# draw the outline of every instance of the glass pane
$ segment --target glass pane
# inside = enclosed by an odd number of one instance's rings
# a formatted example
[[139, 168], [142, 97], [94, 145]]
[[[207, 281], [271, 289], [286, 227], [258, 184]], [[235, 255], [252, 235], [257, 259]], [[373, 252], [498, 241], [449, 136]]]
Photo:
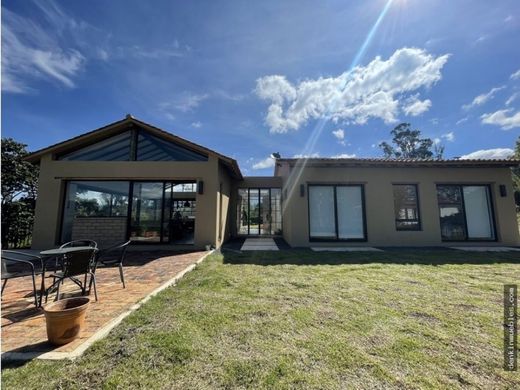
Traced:
[[138, 135], [137, 156], [137, 161], [207, 161], [207, 156], [201, 154], [185, 148], [172, 142], [169, 142], [153, 135], [141, 130]]
[[187, 190], [195, 188], [188, 185], [191, 183], [182, 183], [180, 184], [176, 184], [173, 188], [172, 211], [172, 215], [169, 227], [170, 233], [170, 242], [176, 244], [194, 244], [194, 234], [196, 215], [196, 193]]
[[128, 161], [130, 158], [131, 131], [127, 131], [123, 133], [109, 138], [94, 144], [75, 151], [61, 156], [57, 159], [62, 160], [95, 161]]
[[269, 189], [260, 189], [261, 206], [260, 229], [260, 233], [263, 235], [271, 235], [271, 223], [270, 204], [270, 200]]
[[399, 230], [415, 230], [419, 228], [419, 215], [417, 197], [417, 189], [416, 185], [393, 185], [394, 204], [394, 208], [396, 224], [396, 228]]
[[172, 200], [172, 194], [174, 186], [173, 183], [165, 183], [164, 188], [164, 195], [163, 218], [162, 242], [167, 243], [171, 242], [171, 233], [170, 228], [171, 224], [170, 222], [172, 215], [172, 206], [171, 208]]
[[[62, 242], [87, 238], [103, 242], [105, 238], [111, 241], [124, 240], [126, 233], [126, 219], [128, 207], [129, 182], [107, 181], [72, 181], [67, 183], [67, 190], [63, 214], [62, 235]], [[94, 237], [94, 231], [102, 232], [102, 223], [112, 226], [105, 236]], [[101, 222], [92, 218], [105, 218]]]
[[135, 241], [152, 242], [160, 242], [161, 218], [162, 213], [163, 187], [163, 183], [153, 183], [135, 182], [133, 190], [131, 225], [131, 239]]
[[248, 235], [248, 222], [249, 218], [248, 209], [248, 189], [238, 189], [238, 209], [237, 214], [238, 222], [237, 227], [238, 225], [238, 234], [243, 235]]
[[249, 234], [256, 235], [260, 234], [260, 208], [259, 189], [250, 189], [249, 200]]
[[271, 233], [275, 235], [282, 235], [282, 218], [281, 195], [281, 189], [277, 188], [272, 188], [271, 191]]
[[452, 206], [440, 206], [440, 213], [441, 235], [443, 240], [466, 240], [464, 217], [461, 205], [454, 205]]
[[326, 238], [336, 238], [334, 211], [334, 188], [331, 186], [309, 186], [309, 207], [310, 229], [310, 236], [317, 238], [323, 237]]
[[362, 198], [362, 191], [361, 186], [339, 186], [336, 188], [337, 204], [338, 236], [341, 239], [364, 239], [363, 211]]
[[464, 186], [463, 188], [465, 212], [466, 217], [468, 238], [494, 239], [494, 237], [491, 219], [489, 196], [488, 195], [488, 187], [484, 186]]

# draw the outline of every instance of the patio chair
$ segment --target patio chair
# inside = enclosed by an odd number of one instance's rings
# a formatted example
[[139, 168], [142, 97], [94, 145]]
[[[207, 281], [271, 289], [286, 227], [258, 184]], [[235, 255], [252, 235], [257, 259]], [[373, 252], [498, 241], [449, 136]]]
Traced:
[[36, 307], [39, 307], [38, 292], [36, 288], [36, 275], [41, 275], [43, 272], [43, 265], [42, 260], [39, 256], [22, 252], [6, 250], [1, 252], [1, 280], [3, 281], [1, 289], [1, 294], [2, 296], [8, 280], [27, 276], [31, 276], [32, 280], [34, 299]]
[[95, 266], [94, 269], [94, 273], [98, 266], [103, 266], [108, 267], [117, 265], [119, 269], [120, 279], [123, 285], [123, 288], [126, 288], [123, 271], [123, 263], [126, 253], [127, 248], [131, 241], [129, 241], [122, 243], [117, 244], [111, 247], [101, 250], [97, 253]]
[[[69, 279], [81, 288], [83, 296], [86, 292], [88, 275], [90, 275], [89, 293], [90, 295], [90, 289], [93, 283], [96, 302], [98, 299], [96, 285], [96, 281], [94, 273], [96, 248], [87, 249], [68, 253], [63, 257], [63, 269], [48, 276], [53, 278], [53, 282], [49, 288], [45, 289], [46, 303], [47, 301], [49, 292], [55, 287], [57, 286], [56, 297], [55, 301], [59, 299], [60, 291], [60, 286], [65, 279]], [[84, 276], [83, 282], [77, 277], [82, 275]]]
[[95, 248], [99, 247], [98, 246], [96, 241], [87, 239], [82, 239], [80, 240], [75, 240], [65, 243], [60, 246], [60, 248], [72, 247], [85, 246], [89, 246]]

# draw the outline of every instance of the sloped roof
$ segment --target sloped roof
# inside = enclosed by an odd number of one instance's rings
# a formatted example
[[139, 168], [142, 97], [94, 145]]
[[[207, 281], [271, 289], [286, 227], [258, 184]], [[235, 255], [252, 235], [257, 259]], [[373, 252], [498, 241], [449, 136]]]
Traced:
[[243, 179], [240, 169], [236, 160], [210, 149], [187, 140], [135, 118], [128, 114], [124, 119], [112, 123], [102, 127], [55, 144], [30, 153], [25, 159], [30, 162], [35, 163], [39, 162], [42, 156], [49, 153], [62, 153], [66, 151], [91, 144], [116, 134], [129, 127], [136, 125], [168, 141], [174, 142], [194, 151], [214, 156], [220, 159], [237, 179]]
[[389, 158], [320, 158], [282, 158], [276, 159], [276, 163], [286, 163], [290, 165], [303, 164], [310, 166], [345, 166], [390, 167], [515, 167], [520, 165], [520, 160], [510, 159], [415, 159], [405, 158], [401, 159]]

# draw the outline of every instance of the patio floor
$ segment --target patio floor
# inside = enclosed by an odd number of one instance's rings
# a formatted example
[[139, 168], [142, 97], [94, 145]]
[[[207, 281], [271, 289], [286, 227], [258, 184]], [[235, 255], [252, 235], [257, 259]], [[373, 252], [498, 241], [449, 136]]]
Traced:
[[[50, 345], [46, 340], [46, 326], [42, 308], [35, 308], [32, 293], [32, 285], [30, 277], [9, 280], [2, 297], [1, 308], [1, 322], [2, 332], [1, 343], [2, 359], [7, 351], [12, 356], [32, 355], [37, 356], [49, 352], [59, 352], [54, 356], [65, 355], [74, 351], [107, 324], [115, 319], [162, 285], [168, 282], [185, 269], [199, 260], [206, 252], [173, 253], [164, 251], [144, 252], [127, 252], [124, 268], [126, 286], [124, 290], [119, 277], [118, 268], [99, 268], [96, 273], [97, 288], [99, 301], [95, 301], [93, 291], [90, 295], [91, 303], [87, 313], [86, 326], [80, 338], [66, 345], [57, 347]], [[62, 298], [79, 294], [79, 289], [70, 281], [66, 281], [61, 290]], [[49, 303], [54, 300], [54, 294], [49, 296]], [[37, 286], [41, 281], [41, 277], [37, 276]], [[45, 283], [50, 285], [50, 278]]]

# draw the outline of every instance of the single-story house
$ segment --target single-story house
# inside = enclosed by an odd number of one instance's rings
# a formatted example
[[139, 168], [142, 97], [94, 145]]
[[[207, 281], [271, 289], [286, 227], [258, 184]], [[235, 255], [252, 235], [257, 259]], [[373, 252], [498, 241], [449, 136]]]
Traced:
[[407, 160], [359, 158], [335, 159], [320, 158], [294, 159], [276, 158], [273, 177], [244, 177], [234, 159], [184, 139], [127, 115], [124, 119], [30, 154], [27, 160], [40, 166], [39, 185], [32, 245], [37, 249], [48, 248], [73, 239], [91, 238], [103, 245], [129, 239], [137, 245], [172, 246], [179, 248], [201, 248], [207, 245], [218, 247], [232, 236], [281, 236], [293, 247], [349, 245], [393, 246], [520, 245], [510, 168], [519, 164], [517, 160]]

